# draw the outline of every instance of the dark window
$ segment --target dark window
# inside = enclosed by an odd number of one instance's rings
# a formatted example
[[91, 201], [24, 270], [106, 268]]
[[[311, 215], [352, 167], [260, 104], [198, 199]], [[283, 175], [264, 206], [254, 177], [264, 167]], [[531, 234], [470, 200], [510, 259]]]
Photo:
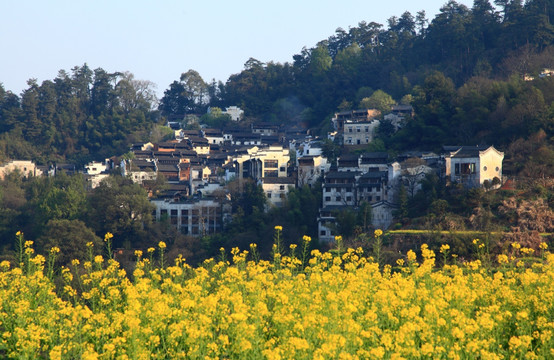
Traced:
[[278, 166], [278, 161], [276, 160], [264, 160], [264, 167], [267, 168], [277, 168]]
[[326, 196], [328, 197], [325, 197], [325, 201], [331, 201], [331, 197], [330, 196]]

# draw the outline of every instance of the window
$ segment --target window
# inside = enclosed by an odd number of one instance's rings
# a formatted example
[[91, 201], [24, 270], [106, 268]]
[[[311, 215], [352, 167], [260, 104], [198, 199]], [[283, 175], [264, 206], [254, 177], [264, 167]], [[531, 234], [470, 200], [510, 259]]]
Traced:
[[487, 171], [487, 166], [484, 166], [483, 169], [483, 171]]
[[341, 196], [337, 196], [336, 199], [337, 203], [339, 201], [341, 201]]
[[327, 202], [331, 201], [331, 197], [330, 196], [326, 196], [328, 197], [325, 197], [325, 201]]
[[276, 160], [264, 160], [264, 167], [267, 168], [278, 168], [278, 161]]
[[281, 190], [285, 190], [285, 186], [284, 185], [280, 185], [279, 189]]
[[270, 192], [267, 193], [267, 198], [271, 199], [270, 198], [272, 197], [272, 193]]
[[325, 188], [325, 192], [330, 192], [330, 188], [326, 187]]
[[380, 196], [376, 196], [376, 201], [380, 201], [381, 199], [381, 197]]
[[499, 167], [497, 167], [494, 169], [498, 172], [499, 171]]
[[326, 230], [321, 230], [320, 233], [321, 236], [325, 236], [326, 234]]
[[356, 128], [356, 132], [359, 132], [357, 133], [361, 132], [361, 128], [359, 126]]
[[346, 201], [349, 202], [352, 200], [351, 196], [347, 196], [349, 197], [346, 197]]
[[350, 130], [348, 132], [352, 133], [353, 131], [353, 129], [351, 128], [347, 129]]
[[369, 127], [367, 126], [366, 125], [365, 130], [366, 133], [369, 132]]

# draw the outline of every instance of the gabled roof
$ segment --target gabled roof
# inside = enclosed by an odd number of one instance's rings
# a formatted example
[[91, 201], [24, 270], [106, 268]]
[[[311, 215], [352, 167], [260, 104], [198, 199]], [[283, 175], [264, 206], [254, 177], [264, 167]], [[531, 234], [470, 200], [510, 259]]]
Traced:
[[[494, 146], [482, 145], [478, 145], [474, 146], [461, 146], [454, 150], [446, 150], [450, 152], [450, 158], [474, 158], [479, 157], [483, 153], [491, 150], [496, 152], [500, 155], [504, 155], [503, 153], [494, 148]], [[450, 146], [445, 146], [444, 149], [449, 149], [456, 148]]]
[[361, 174], [361, 172], [357, 171], [332, 171], [334, 172], [329, 172], [325, 175], [325, 179], [353, 179], [357, 176]]

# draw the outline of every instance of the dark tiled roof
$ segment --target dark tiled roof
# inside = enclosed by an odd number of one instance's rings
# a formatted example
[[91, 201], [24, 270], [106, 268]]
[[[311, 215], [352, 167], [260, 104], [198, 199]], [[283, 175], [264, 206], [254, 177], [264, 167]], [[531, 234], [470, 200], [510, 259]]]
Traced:
[[294, 184], [295, 182], [296, 181], [292, 178], [288, 177], [264, 177], [263, 179], [262, 177], [262, 182], [266, 184]]

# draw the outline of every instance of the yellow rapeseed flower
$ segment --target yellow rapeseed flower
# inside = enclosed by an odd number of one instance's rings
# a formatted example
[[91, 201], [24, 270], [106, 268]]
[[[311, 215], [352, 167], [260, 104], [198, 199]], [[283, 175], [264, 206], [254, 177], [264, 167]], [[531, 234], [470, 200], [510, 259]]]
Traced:
[[497, 257], [497, 260], [499, 264], [507, 264], [509, 261], [509, 259], [507, 255], [503, 254], [499, 254]]
[[160, 241], [158, 244], [159, 248], [161, 249], [165, 249], [167, 246], [165, 242], [164, 241]]
[[376, 237], [376, 238], [381, 236], [383, 233], [384, 232], [380, 229], [376, 229], [374, 232], [374, 237]]
[[404, 260], [402, 259], [397, 259], [396, 261], [397, 265], [402, 266], [404, 265]]
[[278, 225], [273, 228], [277, 231], [282, 231], [283, 227], [282, 229], [282, 226]]

